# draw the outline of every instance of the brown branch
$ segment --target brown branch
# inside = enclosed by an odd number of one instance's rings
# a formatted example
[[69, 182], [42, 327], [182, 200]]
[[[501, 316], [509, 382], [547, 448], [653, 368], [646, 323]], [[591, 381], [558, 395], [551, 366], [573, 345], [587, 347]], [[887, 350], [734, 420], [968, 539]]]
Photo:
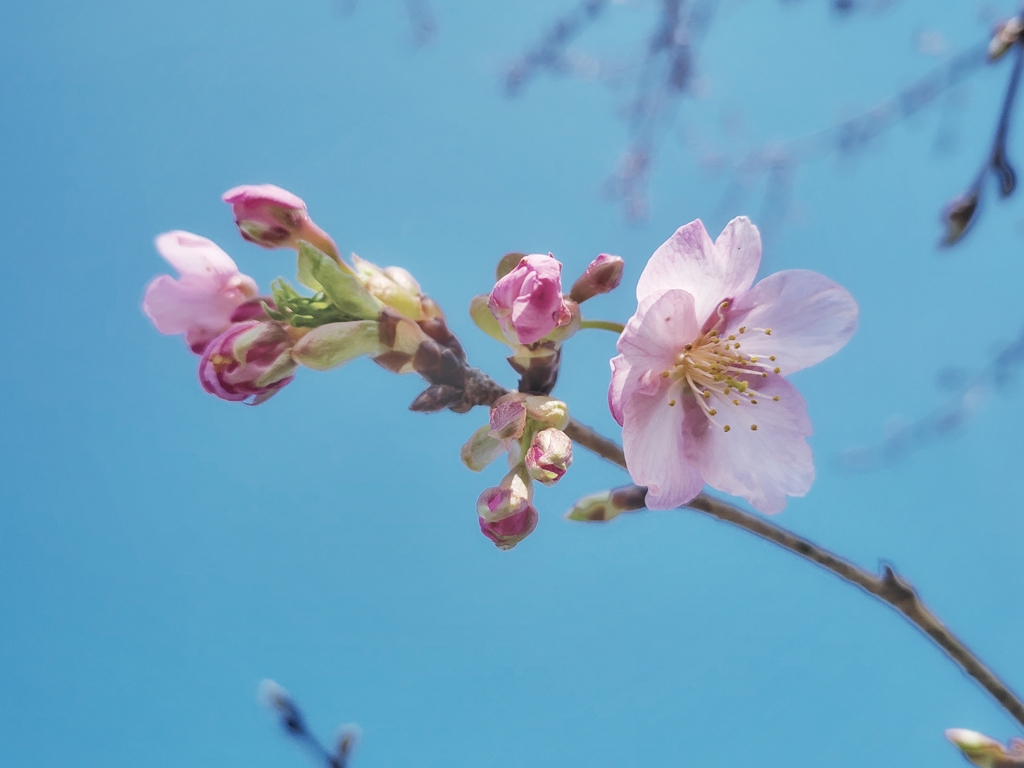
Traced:
[[[950, 631], [920, 599], [912, 585], [897, 574], [890, 565], [885, 565], [880, 576], [867, 571], [807, 539], [801, 537], [767, 520], [702, 492], [684, 507], [738, 527], [812, 562], [884, 602], [899, 612], [919, 630], [932, 639], [962, 670], [979, 684], [1019, 723], [1024, 727], [1024, 702], [985, 665], [965, 644]], [[624, 453], [619, 445], [573, 419], [565, 431], [573, 441], [622, 468], [626, 467]]]
[[[920, 599], [912, 585], [897, 574], [891, 566], [884, 565], [882, 575], [876, 575], [816, 544], [756, 515], [702, 492], [684, 507], [743, 529], [827, 570], [894, 608], [919, 630], [933, 640], [949, 658], [986, 690], [1020, 725], [1024, 727], [1024, 702], [1005, 684], [958, 638], [942, 623]], [[451, 410], [466, 411], [476, 405], [491, 405], [508, 391], [485, 373], [462, 362], [466, 384], [464, 398]], [[564, 430], [573, 442], [626, 470], [626, 460], [621, 445], [572, 418]]]

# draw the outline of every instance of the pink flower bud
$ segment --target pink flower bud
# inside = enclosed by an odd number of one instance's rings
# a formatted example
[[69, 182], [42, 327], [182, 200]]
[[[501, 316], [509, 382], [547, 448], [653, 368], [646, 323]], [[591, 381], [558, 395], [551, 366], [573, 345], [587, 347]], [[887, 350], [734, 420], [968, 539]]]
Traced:
[[481, 531], [502, 550], [510, 550], [535, 530], [539, 517], [536, 509], [532, 506], [527, 506], [524, 510], [498, 521], [490, 522], [481, 517], [479, 521]]
[[620, 257], [607, 254], [600, 254], [587, 268], [583, 274], [576, 280], [571, 289], [569, 297], [578, 303], [582, 302], [596, 295], [605, 294], [618, 287], [622, 278], [624, 266], [624, 260]]
[[528, 478], [524, 479], [516, 470], [506, 475], [498, 487], [486, 489], [479, 497], [477, 507], [481, 531], [501, 549], [506, 550], [511, 549], [530, 534], [536, 527], [538, 520], [537, 510], [531, 505], [532, 493]]
[[508, 338], [522, 344], [532, 344], [550, 333], [564, 317], [566, 323], [569, 319], [564, 311], [561, 282], [561, 265], [552, 255], [534, 254], [522, 258], [516, 267], [497, 282], [489, 297], [488, 306]]
[[563, 431], [553, 428], [540, 430], [535, 434], [525, 457], [525, 465], [531, 477], [545, 485], [553, 485], [563, 476], [572, 463], [572, 441]]
[[522, 437], [525, 430], [527, 418], [527, 409], [524, 403], [524, 397], [518, 393], [510, 393], [499, 398], [492, 407], [490, 413], [490, 435], [494, 438], [501, 441], [507, 448], [509, 443]]
[[201, 354], [210, 341], [231, 326], [233, 315], [239, 307], [255, 297], [258, 291], [255, 281], [250, 277], [240, 273], [234, 261], [211, 240], [183, 231], [172, 231], [156, 237], [156, 249], [181, 274], [177, 280], [165, 274], [154, 278], [146, 288], [142, 308], [160, 332], [166, 334], [184, 334], [186, 341], [194, 353]]
[[250, 405], [263, 403], [292, 380], [296, 365], [290, 354], [293, 342], [286, 329], [278, 323], [253, 321], [236, 324], [213, 340], [207, 347], [200, 362], [199, 377], [204, 390], [222, 399], [232, 401], [242, 401], [252, 398]]
[[232, 206], [236, 223], [243, 238], [262, 247], [270, 249], [289, 247], [297, 249], [301, 241], [308, 242], [337, 261], [340, 261], [338, 250], [333, 240], [310, 219], [303, 199], [275, 185], [243, 185], [228, 190], [221, 198]]

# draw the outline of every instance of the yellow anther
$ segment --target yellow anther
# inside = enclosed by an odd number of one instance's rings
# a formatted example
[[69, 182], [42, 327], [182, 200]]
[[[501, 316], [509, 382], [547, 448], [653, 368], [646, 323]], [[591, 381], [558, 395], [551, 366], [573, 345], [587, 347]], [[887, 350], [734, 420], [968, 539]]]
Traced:
[[773, 370], [774, 373], [779, 374], [781, 371], [779, 367], [775, 367]]
[[762, 372], [761, 375], [762, 378], [767, 378], [768, 375], [767, 372]]
[[705, 389], [702, 393], [702, 395], [705, 399], [709, 399], [710, 397], [710, 391]]
[[777, 395], [772, 397], [774, 401], [779, 401], [780, 399], [781, 398]]
[[740, 347], [740, 342], [739, 344], [738, 342], [733, 345], [735, 349], [739, 349]]
[[758, 428], [756, 424], [752, 424], [751, 426], [751, 430], [753, 431], [757, 431]]
[[712, 408], [707, 412], [712, 416], [717, 415], [717, 410], [713, 408]]
[[769, 328], [764, 330], [766, 335], [771, 335], [771, 329]]
[[769, 358], [770, 361], [775, 361], [776, 359], [777, 358], [773, 355], [769, 356]]
[[728, 338], [728, 340], [733, 341], [735, 341], [736, 337], [735, 335], [729, 335]]
[[667, 379], [670, 375], [669, 371], [663, 371], [662, 376], [662, 377]]
[[752, 405], [753, 404], [755, 405], [759, 402], [755, 399], [751, 399], [750, 401]]
[[729, 432], [731, 429], [732, 428], [728, 425], [725, 425], [723, 428], [724, 432]]
[[676, 405], [676, 400], [674, 399], [672, 399], [668, 401], [668, 405], [671, 407]]
[[737, 399], [733, 399], [732, 402], [735, 405], [739, 405], [740, 403], [741, 402]]
[[740, 334], [745, 333], [746, 328], [745, 327], [740, 327], [739, 332]]
[[758, 357], [756, 356], [751, 356], [750, 361], [751, 362], [755, 363], [758, 362]]
[[727, 308], [728, 308], [729, 304], [728, 300], [726, 300], [721, 303], [720, 307], [724, 309]]
[[744, 381], [738, 383], [737, 389], [741, 394], [745, 392], [748, 387], [748, 383]]
[[684, 348], [686, 352], [687, 351], [691, 351], [693, 349], [693, 345], [691, 344], [686, 344]]

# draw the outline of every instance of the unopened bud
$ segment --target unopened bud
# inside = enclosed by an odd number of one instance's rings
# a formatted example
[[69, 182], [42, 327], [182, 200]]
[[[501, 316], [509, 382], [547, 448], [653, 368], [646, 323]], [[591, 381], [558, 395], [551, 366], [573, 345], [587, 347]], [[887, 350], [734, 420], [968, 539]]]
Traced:
[[1024, 21], [1019, 17], [1015, 17], [999, 24], [995, 29], [988, 48], [988, 59], [993, 62], [1001, 58], [1012, 46], [1019, 41], [1024, 30]]
[[335, 764], [342, 768], [347, 765], [348, 760], [359, 745], [362, 739], [362, 730], [357, 724], [347, 724], [340, 727], [336, 737], [335, 760]]
[[548, 396], [532, 395], [525, 398], [524, 403], [530, 419], [545, 427], [552, 427], [556, 429], [564, 429], [568, 422], [569, 416], [568, 406], [562, 401]]
[[376, 356], [386, 351], [379, 341], [379, 322], [370, 320], [364, 320], [324, 324], [311, 330], [297, 342], [292, 351], [292, 358], [298, 363], [313, 370], [324, 371], [343, 365], [363, 355]]
[[491, 292], [489, 299], [489, 307], [509, 340], [523, 344], [533, 344], [544, 337], [564, 321], [568, 322], [569, 318], [564, 311], [561, 283], [561, 264], [550, 254], [534, 254], [523, 257], [508, 274], [498, 280]]
[[357, 277], [371, 294], [384, 304], [393, 308], [404, 316], [415, 321], [421, 320], [424, 316], [420, 302], [421, 288], [410, 274], [401, 268], [393, 267], [383, 269], [353, 254], [352, 258]]
[[580, 499], [566, 515], [567, 519], [576, 521], [597, 522], [606, 522], [625, 512], [638, 510], [643, 508], [645, 503], [646, 489], [630, 485], [589, 495]]
[[538, 519], [537, 511], [532, 505], [532, 489], [529, 482], [529, 477], [524, 478], [519, 471], [513, 470], [507, 474], [498, 487], [486, 489], [478, 499], [477, 508], [481, 531], [501, 549], [506, 550], [511, 549], [535, 529]]
[[572, 442], [566, 434], [559, 429], [547, 428], [536, 433], [524, 458], [525, 465], [531, 477], [545, 485], [553, 485], [563, 476], [572, 463]]
[[499, 398], [490, 409], [490, 435], [507, 446], [510, 442], [521, 439], [525, 431], [527, 418], [527, 409], [524, 403], [524, 396], [518, 393], [510, 393]]
[[600, 254], [595, 260], [590, 263], [583, 274], [573, 284], [569, 295], [576, 303], [581, 303], [594, 296], [607, 293], [618, 287], [621, 282], [624, 266], [624, 260], [620, 257], [607, 254]]
[[979, 189], [975, 188], [953, 200], [945, 209], [943, 215], [943, 220], [946, 226], [946, 232], [941, 243], [948, 246], [954, 244], [962, 238], [972, 224], [978, 210], [980, 199]]
[[297, 735], [306, 734], [306, 728], [301, 713], [288, 692], [273, 680], [266, 679], [260, 682], [258, 698], [262, 704], [275, 712], [279, 718], [283, 727], [291, 733]]
[[298, 248], [299, 241], [308, 241], [336, 261], [340, 261], [337, 249], [332, 239], [310, 219], [306, 206], [302, 199], [282, 188], [272, 185], [243, 185], [227, 191], [221, 199], [231, 205], [239, 231], [244, 239], [268, 249], [287, 247]]
[[210, 342], [204, 351], [199, 365], [199, 378], [204, 390], [222, 399], [232, 401], [248, 401], [254, 405], [264, 402], [291, 381], [297, 366], [290, 356], [293, 340], [285, 327], [278, 323], [251, 321], [236, 324]]
[[1007, 751], [1001, 743], [989, 737], [977, 732], [965, 729], [949, 729], [945, 731], [946, 738], [959, 748], [967, 760], [979, 768], [1009, 768], [1016, 765], [1024, 765], [1024, 752], [1019, 741], [1015, 741], [1011, 751]]
[[476, 430], [470, 438], [462, 447], [460, 451], [460, 458], [466, 467], [475, 472], [480, 472], [506, 451], [501, 441], [491, 435], [491, 425], [487, 424]]

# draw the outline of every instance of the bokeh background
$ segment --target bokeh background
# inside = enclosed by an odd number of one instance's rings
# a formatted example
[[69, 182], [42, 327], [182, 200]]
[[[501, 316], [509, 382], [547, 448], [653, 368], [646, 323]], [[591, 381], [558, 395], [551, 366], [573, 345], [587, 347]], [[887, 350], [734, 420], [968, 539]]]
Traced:
[[[15, 0], [0, 5], [0, 200], [5, 326], [0, 426], [0, 766], [285, 766], [306, 764], [255, 699], [259, 679], [271, 676], [294, 693], [323, 737], [350, 720], [365, 730], [356, 766], [959, 766], [941, 729], [967, 726], [1003, 739], [1020, 733], [991, 701], [897, 615], [830, 576], [741, 532], [687, 512], [633, 514], [602, 527], [567, 523], [560, 515], [579, 496], [626, 481], [625, 473], [583, 452], [559, 487], [538, 490], [541, 526], [513, 552], [500, 552], [478, 533], [473, 502], [501, 467], [474, 476], [458, 463], [458, 447], [487, 414], [418, 416], [405, 409], [422, 384], [364, 361], [324, 375], [306, 372], [269, 404], [253, 409], [204, 395], [182, 340], [158, 335], [138, 308], [145, 283], [166, 268], [151, 244], [157, 232], [182, 228], [213, 238], [265, 287], [276, 274], [293, 274], [294, 257], [242, 243], [218, 195], [237, 183], [276, 183], [298, 193], [344, 251], [410, 269], [445, 309], [475, 362], [511, 385], [501, 349], [470, 324], [468, 298], [490, 288], [495, 262], [506, 250], [553, 251], [572, 280], [599, 251], [621, 254], [629, 265], [622, 290], [587, 304], [588, 315], [624, 321], [633, 311], [632, 288], [649, 254], [681, 224], [700, 216], [714, 232], [736, 213], [758, 217], [757, 198], [720, 210], [727, 178], [705, 174], [690, 141], [694, 131], [725, 148], [800, 135], [870, 106], [936, 65], [918, 44], [924, 31], [953, 51], [987, 39], [974, 3], [904, 0], [882, 13], [836, 14], [825, 1], [725, 3], [700, 52], [700, 98], [687, 99], [659, 145], [648, 220], [632, 225], [602, 192], [627, 140], [621, 94], [577, 79], [539, 78], [516, 100], [502, 94], [501, 73], [565, 7], [553, 2], [477, 3], [436, 0], [437, 37], [418, 46], [400, 2], [361, 3], [345, 14], [328, 0], [182, 0], [170, 2]], [[873, 568], [885, 557], [913, 581], [936, 611], [1015, 687], [1024, 690], [1022, 579], [1024, 408], [1009, 386], [963, 429], [873, 473], [848, 473], [836, 459], [846, 448], [881, 441], [894, 418], [919, 419], [945, 400], [935, 378], [946, 367], [982, 368], [1024, 322], [1024, 199], [994, 203], [958, 249], [937, 250], [939, 208], [967, 184], [988, 146], [1008, 69], [1007, 62], [977, 73], [955, 96], [894, 129], [856, 158], [832, 157], [799, 169], [790, 217], [766, 241], [765, 269], [817, 269], [849, 288], [862, 307], [860, 331], [837, 357], [793, 377], [810, 404], [819, 477], [810, 495], [790, 503], [778, 521]], [[604, 402], [613, 335], [586, 330], [568, 344], [559, 393], [581, 420], [616, 435]], [[582, 45], [614, 57], [641, 47], [656, 14], [653, 2], [622, 5]], [[1024, 157], [1024, 137], [1013, 134], [1010, 151]]]

